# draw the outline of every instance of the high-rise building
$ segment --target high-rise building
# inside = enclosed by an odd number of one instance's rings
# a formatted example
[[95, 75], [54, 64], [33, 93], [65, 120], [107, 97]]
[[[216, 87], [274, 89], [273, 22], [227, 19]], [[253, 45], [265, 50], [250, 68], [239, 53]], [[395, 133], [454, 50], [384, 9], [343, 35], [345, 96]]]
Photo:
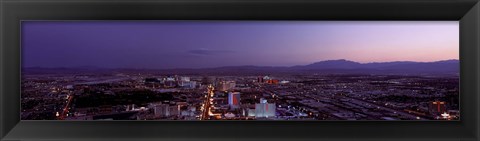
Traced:
[[255, 109], [247, 109], [247, 116], [251, 117], [255, 117], [255, 111], [256, 113]]
[[196, 83], [195, 81], [191, 81], [190, 78], [191, 77], [187, 77], [181, 76], [183, 77], [177, 77], [179, 78], [177, 82], [178, 86], [186, 88], [194, 88], [196, 87]]
[[159, 104], [161, 105], [156, 105], [154, 108], [154, 113], [155, 117], [163, 117], [171, 115], [169, 113], [169, 105], [165, 104]]
[[190, 77], [180, 77], [180, 81], [189, 82], [190, 81]]
[[257, 79], [258, 84], [259, 83], [263, 83], [264, 81], [263, 77], [259, 76]]
[[267, 100], [263, 99], [260, 99], [260, 103], [255, 104], [255, 117], [258, 118], [262, 118], [275, 117], [276, 109], [276, 104], [274, 103], [267, 103]]
[[181, 81], [177, 84], [181, 87], [188, 88], [192, 89], [195, 88], [197, 83], [194, 81]]
[[179, 106], [171, 106], [167, 104], [159, 104], [161, 105], [156, 105], [154, 108], [154, 113], [155, 117], [166, 117], [171, 116], [178, 115], [180, 111]]
[[228, 95], [228, 103], [231, 107], [236, 108], [238, 108], [240, 104], [240, 93], [238, 92], [230, 92]]
[[217, 89], [220, 91], [226, 91], [234, 89], [236, 85], [235, 81], [222, 81], [218, 83]]
[[434, 101], [430, 103], [429, 106], [429, 110], [432, 114], [433, 113], [441, 114], [447, 111], [446, 106], [445, 107], [446, 102], [442, 101]]

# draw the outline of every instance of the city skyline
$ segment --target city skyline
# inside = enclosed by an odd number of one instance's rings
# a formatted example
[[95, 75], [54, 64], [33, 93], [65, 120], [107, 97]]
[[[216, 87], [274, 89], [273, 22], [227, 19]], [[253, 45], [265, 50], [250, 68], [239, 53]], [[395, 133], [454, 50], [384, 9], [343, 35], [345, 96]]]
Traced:
[[[97, 66], [89, 66], [67, 67], [37, 67], [39, 66], [31, 67], [22, 67], [25, 69], [53, 69], [51, 70], [60, 69], [108, 69], [112, 70], [119, 69], [136, 69], [159, 70], [174, 70], [181, 69], [179, 70], [186, 69], [200, 70], [209, 69], [214, 69], [234, 67], [257, 67], [262, 68], [260, 67], [277, 68], [291, 68], [306, 67], [314, 65], [323, 64], [327, 64], [331, 67], [336, 67], [336, 65], [340, 65], [338, 69], [344, 69], [340, 67], [343, 67], [344, 63], [350, 63], [356, 65], [351, 68], [356, 68], [357, 65], [370, 66], [365, 68], [375, 69], [371, 67], [374, 66], [381, 64], [385, 65], [392, 64], [411, 64], [409, 65], [416, 64], [420, 65], [425, 64], [448, 63], [455, 65], [460, 65], [458, 64], [460, 60], [456, 59], [452, 59], [432, 61], [428, 62], [405, 61], [401, 61], [381, 62], [369, 62], [363, 63], [350, 60], [342, 59], [337, 59], [335, 60], [325, 60], [314, 62], [308, 64], [302, 65], [280, 66], [264, 66], [250, 65], [228, 66], [222, 66], [202, 68], [168, 68], [164, 69], [144, 68], [108, 68]], [[322, 68], [317, 68], [320, 69]]]
[[459, 21], [267, 21], [24, 21], [21, 25], [22, 74], [21, 79], [21, 120], [177, 120], [184, 121], [227, 120], [325, 121], [342, 120], [376, 121], [381, 120], [394, 120], [423, 121], [434, 120], [457, 121], [461, 119], [460, 98]]
[[458, 22], [454, 21], [408, 22], [329, 22], [325, 21], [311, 22], [261, 22], [257, 21], [247, 22], [191, 21], [166, 21], [120, 22], [94, 21], [80, 22], [28, 21], [22, 23], [22, 54], [23, 67], [73, 67], [90, 66], [110, 68], [137, 68], [160, 69], [185, 68], [208, 68], [226, 66], [242, 66], [246, 65], [263, 66], [284, 66], [305, 65], [321, 61], [343, 59], [364, 63], [402, 61], [429, 62], [454, 59], [459, 60]]

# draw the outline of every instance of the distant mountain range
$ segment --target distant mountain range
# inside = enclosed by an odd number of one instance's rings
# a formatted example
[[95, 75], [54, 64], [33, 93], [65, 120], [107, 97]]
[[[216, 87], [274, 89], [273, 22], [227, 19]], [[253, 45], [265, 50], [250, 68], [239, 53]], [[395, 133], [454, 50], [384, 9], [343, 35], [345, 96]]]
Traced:
[[452, 72], [456, 73], [459, 72], [459, 60], [447, 60], [431, 62], [418, 62], [404, 61], [373, 63], [359, 63], [342, 59], [340, 60], [331, 60], [323, 61], [304, 66], [297, 66], [293, 67], [294, 69], [309, 70], [313, 70], [336, 69], [354, 69], [358, 70], [367, 69], [375, 70], [392, 71], [397, 71], [420, 72]]
[[[116, 71], [143, 71], [160, 73], [171, 74], [262, 74], [285, 73], [337, 73], [374, 74], [396, 74], [419, 75], [424, 74], [429, 75], [440, 74], [455, 75], [459, 73], [460, 65], [458, 60], [446, 60], [431, 62], [422, 62], [404, 61], [388, 62], [360, 63], [343, 59], [338, 60], [330, 60], [322, 61], [306, 65], [301, 65], [289, 67], [252, 66], [229, 66], [213, 68], [195, 69], [142, 69], [143, 70], [135, 69], [112, 69]], [[27, 68], [23, 70], [27, 72], [37, 72], [40, 70], [46, 71], [52, 69], [38, 68]], [[76, 68], [78, 70], [90, 71], [97, 70], [106, 70], [95, 68], [96, 69], [81, 67], [83, 68]], [[69, 71], [73, 71], [74, 68], [57, 68], [57, 70]]]

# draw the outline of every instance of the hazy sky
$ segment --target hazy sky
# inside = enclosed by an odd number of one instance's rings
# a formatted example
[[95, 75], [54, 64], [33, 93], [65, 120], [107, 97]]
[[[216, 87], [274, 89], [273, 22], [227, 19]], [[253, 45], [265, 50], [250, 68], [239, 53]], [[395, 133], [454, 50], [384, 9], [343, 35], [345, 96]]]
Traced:
[[225, 66], [250, 65], [267, 66], [283, 66], [304, 65], [324, 60], [345, 59], [363, 63], [372, 62], [405, 61], [435, 61], [459, 58], [459, 23], [455, 21], [381, 21], [377, 22], [367, 21], [363, 22], [355, 21], [222, 21], [72, 21], [64, 22], [27, 21], [22, 23], [22, 59], [24, 67], [73, 67], [92, 66], [108, 68], [199, 68]]

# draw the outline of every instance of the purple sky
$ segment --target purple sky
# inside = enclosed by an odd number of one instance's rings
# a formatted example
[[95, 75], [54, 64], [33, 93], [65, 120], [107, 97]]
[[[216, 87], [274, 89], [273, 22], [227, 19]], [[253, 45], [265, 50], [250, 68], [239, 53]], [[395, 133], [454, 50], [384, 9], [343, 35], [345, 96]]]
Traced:
[[22, 59], [24, 67], [74, 67], [91, 66], [107, 68], [153, 68], [157, 69], [176, 68], [200, 68], [224, 66], [252, 65], [263, 66], [283, 66], [304, 65], [324, 60], [345, 59], [364, 63], [371, 62], [406, 61], [418, 61], [425, 62], [459, 58], [459, 26], [458, 21], [380, 21], [376, 22], [370, 21], [361, 22], [357, 21], [224, 21], [47, 21], [23, 21], [22, 26]]

